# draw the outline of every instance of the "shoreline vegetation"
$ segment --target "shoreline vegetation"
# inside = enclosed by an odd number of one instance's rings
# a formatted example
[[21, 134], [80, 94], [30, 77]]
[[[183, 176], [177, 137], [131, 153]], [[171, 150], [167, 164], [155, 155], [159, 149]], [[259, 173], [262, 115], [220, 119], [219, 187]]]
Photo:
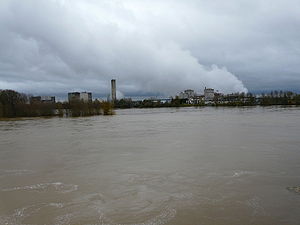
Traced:
[[211, 106], [216, 107], [220, 106], [224, 107], [259, 106], [267, 106], [278, 105], [287, 106], [300, 105], [300, 95], [292, 92], [275, 91], [257, 96], [250, 93], [238, 93], [216, 97], [216, 98], [210, 101], [201, 101], [196, 104], [190, 104], [190, 99], [181, 99], [177, 96], [169, 101], [167, 102], [156, 99], [146, 99], [142, 101], [134, 101], [130, 99], [121, 99], [113, 102], [96, 100], [87, 102], [82, 101], [62, 102], [51, 103], [41, 102], [30, 102], [29, 100], [30, 96], [11, 90], [0, 90], [0, 118], [11, 118], [34, 117], [51, 117], [55, 116], [64, 117], [80, 117], [98, 115], [114, 115], [114, 109], [143, 108], [181, 107], [196, 107]]
[[0, 90], [0, 118], [7, 118], [30, 117], [51, 117], [55, 116], [64, 117], [80, 117], [98, 115], [113, 115], [114, 113], [112, 104], [109, 102], [101, 102], [97, 100], [88, 102], [81, 101], [63, 102], [29, 102], [30, 97], [24, 94], [11, 90]]

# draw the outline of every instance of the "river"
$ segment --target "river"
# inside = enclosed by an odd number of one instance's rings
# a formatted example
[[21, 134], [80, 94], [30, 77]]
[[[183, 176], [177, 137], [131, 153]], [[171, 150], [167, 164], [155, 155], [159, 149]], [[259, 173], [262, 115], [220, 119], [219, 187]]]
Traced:
[[0, 121], [0, 224], [13, 225], [105, 225], [217, 225], [278, 224], [295, 225], [300, 223], [300, 195], [287, 188], [300, 186], [300, 107], [265, 107], [223, 108], [205, 107], [203, 108], [185, 108], [135, 109], [117, 110], [115, 116], [100, 116], [80, 118], [45, 118]]

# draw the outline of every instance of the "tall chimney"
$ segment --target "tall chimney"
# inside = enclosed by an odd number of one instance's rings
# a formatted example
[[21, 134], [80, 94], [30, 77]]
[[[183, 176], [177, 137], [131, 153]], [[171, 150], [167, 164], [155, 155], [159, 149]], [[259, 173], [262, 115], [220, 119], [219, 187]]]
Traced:
[[117, 80], [113, 79], [111, 81], [111, 100], [112, 102], [116, 101], [116, 81]]

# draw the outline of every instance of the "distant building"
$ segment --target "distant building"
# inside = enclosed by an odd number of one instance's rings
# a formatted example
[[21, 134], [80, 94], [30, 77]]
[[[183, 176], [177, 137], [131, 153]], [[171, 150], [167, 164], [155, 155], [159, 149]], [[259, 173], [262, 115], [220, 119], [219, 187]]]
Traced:
[[212, 88], [206, 88], [205, 86], [204, 93], [204, 100], [207, 101], [213, 101], [215, 96], [214, 89]]
[[192, 98], [192, 104], [198, 104], [203, 103], [204, 99], [204, 96], [202, 95], [197, 95], [199, 96], [194, 96], [196, 97]]
[[171, 103], [172, 102], [172, 98], [162, 98], [158, 100], [161, 102], [160, 103], [164, 104], [167, 103]]
[[70, 92], [72, 93], [68, 93], [68, 98], [69, 102], [79, 101], [90, 102], [92, 101], [92, 93], [90, 92]]
[[114, 101], [112, 102], [116, 101], [116, 81], [117, 80], [113, 79], [111, 81], [111, 101]]
[[92, 93], [90, 92], [81, 92], [80, 95], [80, 100], [83, 100], [84, 102], [88, 102], [92, 101]]
[[246, 100], [245, 96], [243, 96], [238, 93], [230, 93], [232, 94], [227, 94], [226, 96], [226, 100], [229, 102], [236, 102], [241, 101], [239, 102], [244, 102], [246, 101], [245, 98]]
[[55, 97], [53, 96], [32, 96], [34, 97], [30, 97], [30, 102], [31, 104], [36, 103], [55, 103]]
[[68, 100], [69, 102], [76, 101], [80, 101], [80, 92], [70, 92], [72, 93], [68, 93]]
[[51, 103], [55, 103], [55, 96], [41, 96], [41, 101], [44, 102]]
[[180, 98], [178, 99], [187, 99], [195, 97], [196, 95], [195, 91], [191, 89], [186, 89], [188, 90], [184, 90], [184, 92], [180, 92], [178, 97]]

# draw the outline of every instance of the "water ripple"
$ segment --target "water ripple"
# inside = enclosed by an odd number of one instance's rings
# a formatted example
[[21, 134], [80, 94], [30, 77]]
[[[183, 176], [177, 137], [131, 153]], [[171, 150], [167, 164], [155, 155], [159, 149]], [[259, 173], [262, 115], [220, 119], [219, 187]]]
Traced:
[[72, 192], [78, 190], [78, 185], [70, 184], [65, 184], [61, 182], [56, 182], [52, 183], [44, 183], [31, 185], [19, 187], [7, 188], [1, 190], [4, 191], [20, 191], [18, 190], [27, 191], [36, 191], [41, 192], [50, 191], [54, 191], [62, 193], [67, 193]]

